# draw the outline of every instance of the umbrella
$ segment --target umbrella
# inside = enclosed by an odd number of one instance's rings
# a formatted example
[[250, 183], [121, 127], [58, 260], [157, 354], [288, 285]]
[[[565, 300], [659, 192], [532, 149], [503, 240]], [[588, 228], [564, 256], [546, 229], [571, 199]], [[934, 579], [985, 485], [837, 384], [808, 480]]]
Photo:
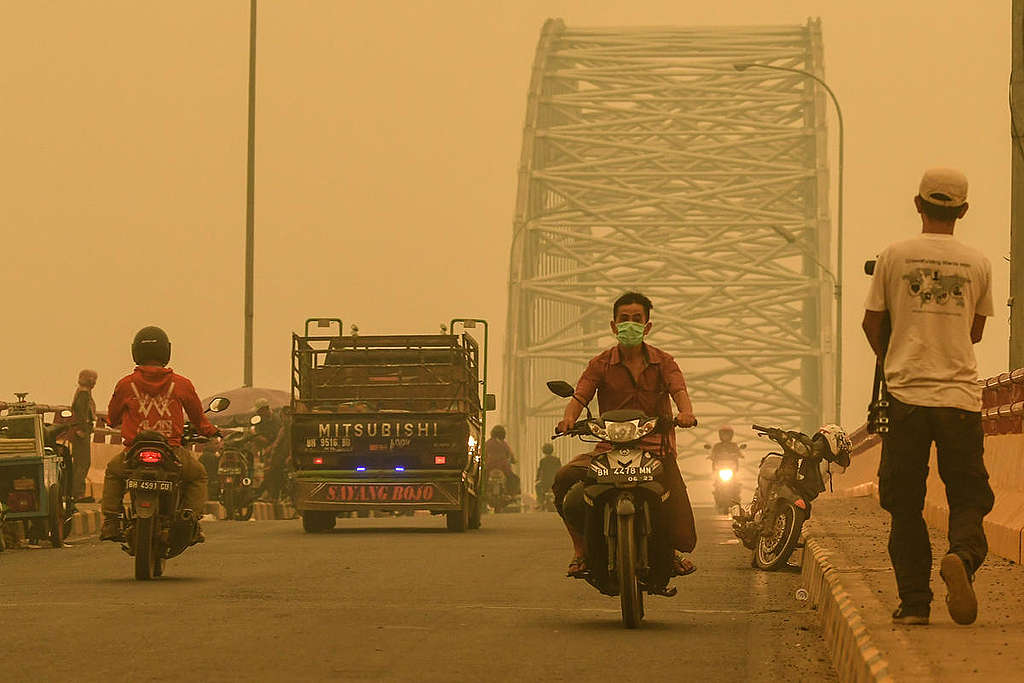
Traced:
[[241, 387], [231, 390], [219, 392], [204, 399], [204, 407], [213, 398], [219, 396], [229, 398], [232, 404], [223, 412], [207, 414], [211, 422], [219, 426], [227, 426], [246, 425], [249, 417], [254, 413], [254, 404], [257, 399], [264, 398], [268, 400], [271, 408], [276, 409], [289, 405], [291, 397], [290, 392], [277, 389], [254, 387]]

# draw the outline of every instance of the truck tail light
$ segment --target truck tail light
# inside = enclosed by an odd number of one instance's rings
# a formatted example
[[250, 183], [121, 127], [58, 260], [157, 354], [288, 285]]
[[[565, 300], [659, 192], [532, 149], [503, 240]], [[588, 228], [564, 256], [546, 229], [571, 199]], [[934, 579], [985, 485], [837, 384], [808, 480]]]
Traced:
[[138, 453], [138, 457], [141, 462], [146, 463], [153, 464], [161, 462], [163, 456], [161, 452], [156, 450], [142, 450]]
[[445, 465], [447, 461], [446, 456], [442, 455], [438, 455], [434, 457], [434, 465]]
[[35, 511], [37, 507], [36, 497], [34, 491], [13, 491], [8, 494], [7, 502], [7, 506], [10, 512], [14, 513]]

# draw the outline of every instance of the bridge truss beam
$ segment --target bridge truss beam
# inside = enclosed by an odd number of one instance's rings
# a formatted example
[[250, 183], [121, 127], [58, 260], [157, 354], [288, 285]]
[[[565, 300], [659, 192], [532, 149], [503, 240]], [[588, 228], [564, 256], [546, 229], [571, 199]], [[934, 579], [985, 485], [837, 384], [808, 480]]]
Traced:
[[[588, 359], [614, 342], [609, 333], [612, 301], [626, 290], [642, 291], [654, 300], [652, 343], [674, 355], [683, 369], [702, 428], [681, 435], [681, 455], [723, 423], [750, 424], [752, 420], [807, 429], [820, 424], [833, 396], [832, 296], [825, 100], [808, 77], [757, 68], [738, 73], [733, 64], [758, 62], [823, 74], [820, 22], [795, 27], [571, 29], [560, 20], [549, 20], [541, 32], [528, 95], [511, 258], [504, 400], [510, 436], [521, 454], [524, 492], [531, 492], [538, 451], [562, 413], [565, 402], [546, 393], [544, 380], [562, 378], [574, 383]], [[578, 446], [559, 446], [563, 462]]]

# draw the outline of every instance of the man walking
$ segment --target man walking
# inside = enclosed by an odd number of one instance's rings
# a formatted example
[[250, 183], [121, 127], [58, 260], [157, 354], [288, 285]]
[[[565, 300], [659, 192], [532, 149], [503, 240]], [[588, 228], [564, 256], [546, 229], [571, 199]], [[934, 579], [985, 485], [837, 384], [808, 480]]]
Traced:
[[70, 431], [73, 479], [72, 494], [75, 501], [89, 503], [94, 502], [94, 498], [85, 496], [86, 480], [91, 463], [91, 442], [96, 413], [95, 403], [91, 392], [95, 386], [98, 376], [94, 370], [84, 369], [79, 373], [78, 386], [73, 398], [72, 405], [73, 421]]
[[967, 213], [967, 178], [957, 170], [939, 168], [925, 171], [914, 203], [923, 223], [921, 235], [890, 246], [879, 255], [867, 301], [863, 329], [883, 368], [891, 399], [890, 432], [884, 436], [879, 475], [880, 505], [892, 515], [889, 550], [901, 599], [892, 621], [903, 624], [927, 624], [930, 616], [932, 555], [927, 528], [922, 515], [931, 443], [936, 445], [939, 474], [945, 486], [949, 508], [949, 550], [941, 562], [940, 574], [947, 587], [946, 605], [955, 623], [970, 624], [977, 618], [977, 602], [971, 582], [988, 551], [982, 521], [995, 502], [983, 460], [983, 433], [981, 423], [981, 393], [977, 381], [977, 363], [972, 345], [981, 340], [986, 317], [992, 315], [991, 266], [986, 256], [953, 238], [955, 223]]

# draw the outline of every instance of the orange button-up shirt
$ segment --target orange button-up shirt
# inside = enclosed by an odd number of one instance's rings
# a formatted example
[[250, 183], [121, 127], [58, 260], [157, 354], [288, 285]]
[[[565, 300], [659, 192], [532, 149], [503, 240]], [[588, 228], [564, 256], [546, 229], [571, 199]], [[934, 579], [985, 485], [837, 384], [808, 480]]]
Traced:
[[[599, 410], [602, 414], [612, 410], [627, 409], [639, 410], [650, 416], [658, 416], [672, 420], [674, 416], [671, 403], [671, 396], [686, 389], [684, 377], [678, 365], [670, 354], [644, 343], [642, 348], [645, 363], [639, 377], [635, 378], [623, 361], [618, 344], [591, 360], [577, 384], [575, 395], [586, 405], [597, 395]], [[662, 446], [662, 436], [654, 432], [642, 441], [642, 447], [657, 450]], [[675, 448], [674, 429], [669, 432], [669, 444], [674, 454]], [[602, 451], [611, 447], [606, 444], [600, 444], [597, 450]]]

